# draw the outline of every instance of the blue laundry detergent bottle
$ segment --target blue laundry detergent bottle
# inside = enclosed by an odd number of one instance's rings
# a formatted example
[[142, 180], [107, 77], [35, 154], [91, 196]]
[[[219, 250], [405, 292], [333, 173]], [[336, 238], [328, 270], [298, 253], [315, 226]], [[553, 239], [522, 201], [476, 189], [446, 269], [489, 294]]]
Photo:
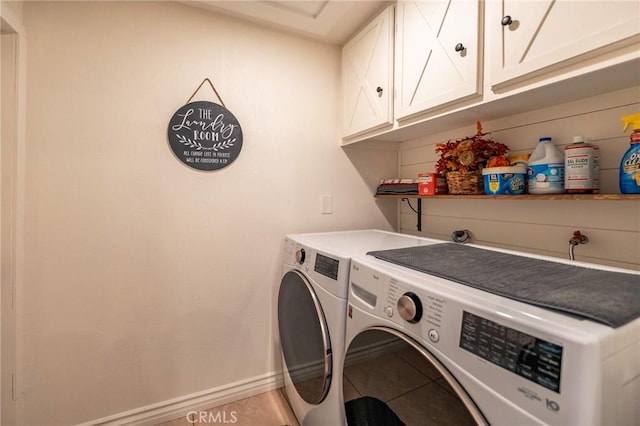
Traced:
[[622, 117], [624, 124], [624, 132], [632, 125], [633, 131], [630, 137], [630, 146], [622, 158], [619, 173], [619, 186], [621, 194], [640, 194], [640, 112]]

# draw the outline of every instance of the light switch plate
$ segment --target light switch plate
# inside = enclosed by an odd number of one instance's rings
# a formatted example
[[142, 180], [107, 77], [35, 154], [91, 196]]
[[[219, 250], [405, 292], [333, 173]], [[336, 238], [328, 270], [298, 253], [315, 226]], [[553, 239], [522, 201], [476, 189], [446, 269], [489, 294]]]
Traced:
[[321, 214], [332, 214], [333, 212], [333, 196], [331, 195], [322, 195], [321, 198]]

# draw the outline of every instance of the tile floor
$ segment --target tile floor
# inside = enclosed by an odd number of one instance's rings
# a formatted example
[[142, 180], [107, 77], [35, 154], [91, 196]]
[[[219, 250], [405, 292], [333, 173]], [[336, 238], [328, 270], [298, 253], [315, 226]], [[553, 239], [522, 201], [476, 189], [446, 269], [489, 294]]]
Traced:
[[383, 401], [407, 426], [434, 425], [455, 425], [460, 426], [476, 424], [450, 386], [434, 367], [409, 345], [405, 345], [401, 349], [345, 368], [344, 377], [344, 396], [347, 401], [363, 396], [371, 396]]
[[[182, 426], [228, 424], [239, 426], [299, 426], [297, 421], [287, 402], [282, 390], [278, 389], [204, 411], [185, 417], [178, 418], [161, 424], [161, 426]], [[189, 420], [197, 420], [192, 422]]]
[[[436, 425], [474, 425], [475, 423], [446, 381], [431, 364], [426, 361], [417, 351], [407, 345], [393, 352], [389, 352], [377, 357], [368, 359], [346, 367], [344, 373], [344, 390], [345, 402], [364, 396], [374, 397], [385, 402], [407, 426]], [[190, 426], [200, 424], [224, 424], [226, 414], [226, 423], [241, 426], [279, 426], [286, 425], [299, 426], [288, 404], [282, 388], [209, 410], [200, 414], [203, 418], [193, 424], [185, 417], [161, 424], [164, 426]]]

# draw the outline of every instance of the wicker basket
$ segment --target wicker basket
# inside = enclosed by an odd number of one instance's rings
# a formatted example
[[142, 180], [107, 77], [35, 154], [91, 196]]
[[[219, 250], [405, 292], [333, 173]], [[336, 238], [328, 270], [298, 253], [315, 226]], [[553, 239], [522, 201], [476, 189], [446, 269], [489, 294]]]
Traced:
[[448, 187], [448, 194], [467, 195], [484, 194], [483, 177], [479, 172], [471, 173], [466, 173], [450, 171], [446, 173], [446, 179]]

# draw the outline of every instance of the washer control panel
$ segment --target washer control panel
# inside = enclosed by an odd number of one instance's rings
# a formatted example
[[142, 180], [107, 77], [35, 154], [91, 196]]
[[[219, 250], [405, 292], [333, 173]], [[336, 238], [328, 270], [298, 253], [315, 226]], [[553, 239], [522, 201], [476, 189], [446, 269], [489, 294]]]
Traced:
[[382, 309], [384, 316], [401, 325], [414, 329], [418, 336], [428, 340], [435, 345], [440, 341], [441, 329], [444, 325], [444, 317], [447, 300], [443, 297], [429, 291], [425, 288], [410, 287], [396, 278], [390, 277], [386, 297], [386, 302]]
[[459, 343], [460, 347], [492, 363], [555, 392], [560, 393], [560, 383], [563, 354], [562, 346], [519, 331], [463, 310], [463, 320]]

